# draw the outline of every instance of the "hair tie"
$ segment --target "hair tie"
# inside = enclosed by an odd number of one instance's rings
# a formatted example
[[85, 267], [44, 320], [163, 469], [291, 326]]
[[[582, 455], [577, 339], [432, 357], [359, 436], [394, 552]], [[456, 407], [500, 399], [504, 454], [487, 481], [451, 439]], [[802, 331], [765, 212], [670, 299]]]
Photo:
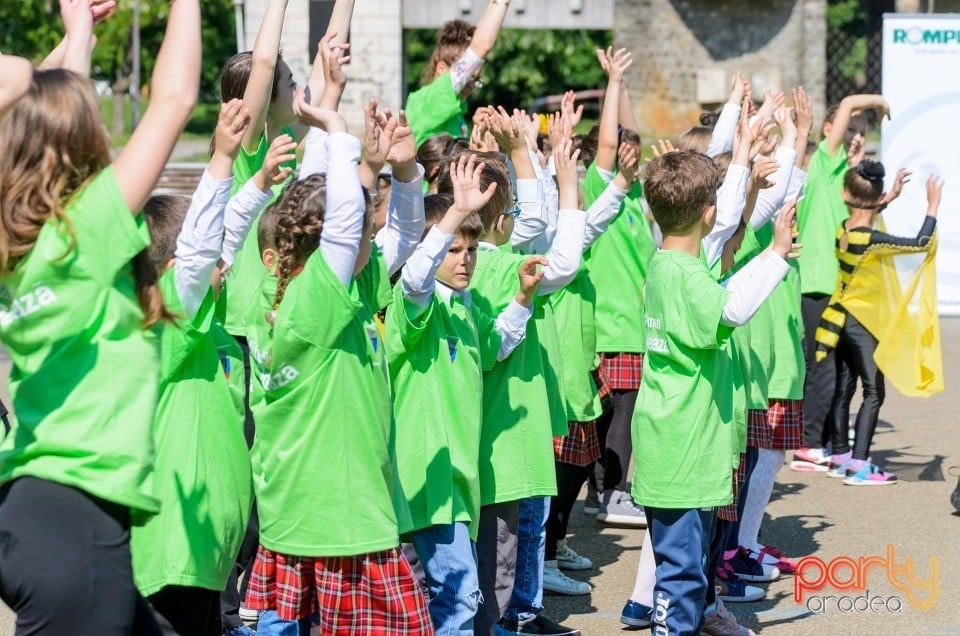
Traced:
[[883, 165], [879, 162], [865, 159], [856, 166], [855, 171], [858, 175], [867, 180], [873, 182], [882, 182], [885, 177], [885, 170]]

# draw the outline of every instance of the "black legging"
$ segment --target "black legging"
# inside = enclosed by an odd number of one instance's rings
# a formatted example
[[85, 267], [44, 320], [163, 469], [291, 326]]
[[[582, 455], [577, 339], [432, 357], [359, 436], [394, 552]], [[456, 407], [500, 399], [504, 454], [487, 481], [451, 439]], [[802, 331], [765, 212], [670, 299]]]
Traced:
[[0, 487], [0, 597], [17, 615], [16, 636], [87, 634], [102, 636], [157, 635], [161, 633], [150, 608], [134, 586], [130, 550], [129, 512], [127, 508], [93, 497], [77, 489], [34, 477], [21, 477]]
[[220, 592], [196, 587], [176, 586], [166, 586], [148, 598], [164, 636], [221, 636], [224, 629], [221, 622], [220, 603]]
[[557, 482], [557, 495], [551, 498], [549, 513], [546, 528], [546, 537], [545, 560], [550, 561], [556, 559], [557, 542], [566, 537], [570, 515], [582, 487], [592, 470], [592, 466], [577, 466], [559, 461], [555, 462]]
[[832, 425], [829, 413], [837, 378], [836, 362], [833, 355], [818, 364], [815, 357], [817, 343], [814, 336], [824, 310], [829, 305], [830, 295], [802, 295], [801, 302], [801, 311], [804, 324], [804, 352], [806, 372], [803, 390], [803, 446], [807, 448], [824, 448], [830, 437]]
[[626, 484], [632, 452], [631, 423], [638, 390], [613, 390], [609, 396], [610, 401], [604, 405], [604, 414], [597, 422], [598, 435], [602, 457], [595, 465], [594, 472], [595, 483], [605, 492], [613, 490], [627, 491]]
[[855, 382], [858, 377], [863, 387], [863, 401], [856, 420], [853, 459], [867, 460], [878, 421], [879, 411], [885, 397], [884, 377], [873, 358], [878, 342], [855, 318], [852, 314], [848, 314], [835, 352], [841, 363], [850, 369], [851, 375], [842, 377], [837, 384], [833, 407], [834, 416], [832, 445], [834, 453], [846, 453], [849, 449], [847, 434], [850, 404], [855, 388]]

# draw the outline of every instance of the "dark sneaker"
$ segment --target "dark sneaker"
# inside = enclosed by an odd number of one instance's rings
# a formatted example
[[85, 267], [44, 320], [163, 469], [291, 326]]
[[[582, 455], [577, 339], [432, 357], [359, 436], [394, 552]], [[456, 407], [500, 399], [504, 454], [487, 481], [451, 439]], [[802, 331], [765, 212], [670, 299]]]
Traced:
[[544, 616], [541, 615], [527, 621], [520, 622], [504, 618], [497, 625], [495, 631], [495, 635], [529, 634], [533, 634], [557, 636], [580, 636], [581, 632], [577, 629], [564, 626]]
[[652, 609], [634, 601], [628, 600], [621, 613], [620, 622], [625, 625], [638, 628], [645, 628], [650, 627], [651, 621]]

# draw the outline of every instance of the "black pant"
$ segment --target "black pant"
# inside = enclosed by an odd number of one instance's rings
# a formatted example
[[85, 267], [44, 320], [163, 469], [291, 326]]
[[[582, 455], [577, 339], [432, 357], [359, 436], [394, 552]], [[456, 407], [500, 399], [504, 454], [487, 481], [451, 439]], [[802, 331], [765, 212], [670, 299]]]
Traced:
[[848, 314], [835, 353], [840, 361], [850, 369], [851, 375], [843, 378], [835, 392], [833, 434], [834, 453], [848, 452], [849, 448], [847, 433], [850, 403], [855, 389], [855, 382], [858, 377], [863, 387], [863, 401], [856, 420], [853, 458], [859, 460], [867, 460], [879, 417], [879, 410], [885, 398], [885, 388], [884, 377], [873, 358], [877, 345], [877, 340], [853, 316]]
[[220, 592], [196, 587], [176, 586], [167, 586], [148, 598], [164, 636], [221, 636], [223, 630], [220, 613]]
[[556, 559], [557, 542], [564, 539], [567, 533], [569, 518], [580, 491], [591, 471], [591, 466], [581, 466], [560, 462], [555, 462], [558, 495], [552, 497], [546, 526], [546, 537], [545, 560], [550, 561]]
[[604, 414], [597, 422], [599, 441], [602, 455], [601, 460], [595, 464], [594, 475], [598, 489], [607, 492], [613, 490], [627, 491], [626, 484], [632, 452], [631, 423], [638, 390], [612, 390], [609, 405], [605, 405]]
[[[254, 500], [250, 518], [237, 560], [228, 578], [226, 587], [221, 596], [221, 619], [224, 630], [242, 626], [243, 622], [239, 616], [239, 609], [246, 592], [250, 572], [255, 562], [259, 541], [259, 528], [257, 508]], [[245, 409], [244, 430], [248, 448], [252, 448], [255, 432], [255, 423], [249, 403], [250, 387], [252, 380], [250, 354], [247, 339], [243, 337], [236, 337], [243, 354], [245, 381], [244, 405]]]
[[[759, 452], [757, 447], [747, 446], [744, 459], [745, 466], [743, 482], [738, 482], [737, 507], [737, 521], [724, 523], [723, 551], [731, 551], [737, 549], [739, 545], [739, 529], [749, 491], [750, 478], [757, 463]], [[721, 520], [718, 519], [718, 527]]]
[[815, 334], [823, 312], [829, 304], [830, 296], [820, 294], [802, 295], [801, 302], [801, 311], [804, 324], [804, 352], [806, 372], [803, 399], [804, 416], [803, 429], [803, 446], [807, 448], [824, 448], [830, 437], [831, 430], [829, 414], [835, 390], [837, 377], [836, 364], [832, 356], [818, 364], [815, 356], [817, 345]]
[[161, 634], [149, 606], [136, 589], [133, 580], [130, 551], [129, 513], [127, 508], [91, 496], [77, 489], [32, 477], [21, 477], [0, 487], [0, 597], [17, 615], [16, 636], [77, 634], [102, 636], [157, 635]]
[[729, 536], [730, 528], [730, 522], [717, 518], [715, 524], [713, 537], [710, 544], [710, 550], [707, 555], [707, 569], [706, 573], [708, 585], [707, 587], [706, 606], [712, 605], [716, 600], [716, 588], [715, 588], [717, 573], [717, 569], [721, 562], [725, 546], [724, 541]]

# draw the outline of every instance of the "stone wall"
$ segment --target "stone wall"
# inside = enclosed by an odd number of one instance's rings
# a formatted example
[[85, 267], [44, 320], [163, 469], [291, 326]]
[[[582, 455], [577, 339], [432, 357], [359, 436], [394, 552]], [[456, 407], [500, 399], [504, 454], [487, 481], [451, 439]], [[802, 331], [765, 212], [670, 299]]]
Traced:
[[696, 124], [699, 113], [726, 100], [732, 75], [739, 69], [753, 84], [756, 97], [766, 88], [788, 89], [802, 84], [812, 96], [818, 118], [824, 111], [825, 43], [825, 0], [768, 0], [764, 2], [749, 0], [617, 0], [614, 41], [633, 50], [635, 62], [628, 75], [628, 82], [643, 133], [671, 133]]

